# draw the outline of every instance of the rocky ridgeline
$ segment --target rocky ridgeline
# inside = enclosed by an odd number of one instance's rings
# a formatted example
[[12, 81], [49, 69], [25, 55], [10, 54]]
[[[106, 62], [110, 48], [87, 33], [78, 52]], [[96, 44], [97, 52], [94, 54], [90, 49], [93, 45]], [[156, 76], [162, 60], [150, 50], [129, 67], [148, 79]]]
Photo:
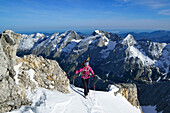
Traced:
[[36, 86], [37, 87], [42, 87], [48, 89], [54, 89], [64, 93], [69, 93], [68, 87], [69, 85], [69, 81], [66, 76], [66, 73], [62, 70], [57, 62], [58, 61], [46, 59], [45, 60], [42, 56], [38, 57], [34, 55], [30, 55], [26, 56], [26, 54], [24, 57], [20, 58], [17, 59], [17, 63], [18, 65], [16, 67], [18, 66], [19, 68], [18, 69], [16, 81], [17, 81], [18, 78], [18, 85], [24, 88], [21, 90], [25, 90], [29, 88], [29, 87], [34, 90]]
[[32, 103], [27, 100], [26, 96], [28, 91], [33, 92], [36, 87], [41, 87], [54, 90], [57, 90], [64, 93], [68, 93], [69, 92], [68, 87], [69, 81], [66, 76], [66, 74], [60, 67], [56, 61], [52, 60], [45, 59], [42, 57], [37, 57], [33, 55], [25, 56], [22, 58], [17, 58], [16, 55], [16, 51], [19, 43], [22, 37], [20, 34], [17, 34], [10, 30], [7, 30], [0, 34], [0, 113], [6, 112], [20, 107], [23, 105], [29, 105]]

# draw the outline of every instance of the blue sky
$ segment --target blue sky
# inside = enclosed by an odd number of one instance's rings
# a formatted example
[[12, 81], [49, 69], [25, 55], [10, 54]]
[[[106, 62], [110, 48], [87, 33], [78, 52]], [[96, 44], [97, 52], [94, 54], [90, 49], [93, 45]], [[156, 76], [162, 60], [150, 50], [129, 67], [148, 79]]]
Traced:
[[170, 30], [170, 0], [0, 0], [1, 5], [0, 8], [0, 30], [1, 32], [6, 29], [11, 29], [15, 31], [46, 31], [69, 30], [78, 30], [99, 29], [103, 29], [118, 30], [123, 29], [132, 30], [136, 29], [143, 30]]

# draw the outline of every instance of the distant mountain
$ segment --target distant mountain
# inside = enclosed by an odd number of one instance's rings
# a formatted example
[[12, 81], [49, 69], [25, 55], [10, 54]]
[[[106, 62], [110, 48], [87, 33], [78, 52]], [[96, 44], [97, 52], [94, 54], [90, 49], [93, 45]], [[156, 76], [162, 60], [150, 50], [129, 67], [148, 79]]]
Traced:
[[163, 42], [170, 43], [170, 31], [160, 30], [152, 32], [148, 33], [150, 32], [143, 32], [139, 33], [131, 32], [122, 34], [118, 34], [123, 37], [124, 37], [128, 35], [129, 34], [133, 35], [134, 36], [136, 40], [150, 40], [154, 42]]
[[[166, 76], [169, 72], [170, 60], [170, 52], [169, 44], [164, 43], [160, 43], [149, 41], [136, 41], [133, 36], [129, 34], [123, 39], [117, 35], [114, 35], [105, 31], [95, 30], [90, 36], [86, 37], [79, 36], [75, 31], [67, 31], [64, 33], [54, 33], [51, 37], [46, 37], [42, 34], [27, 35], [23, 35], [23, 39], [20, 44], [17, 51], [17, 56], [21, 56], [25, 54], [31, 54], [40, 55], [44, 57], [57, 60], [60, 64], [63, 69], [69, 74], [67, 75], [72, 75], [74, 70], [80, 67], [82, 62], [90, 55], [91, 59], [90, 63], [94, 69], [95, 73], [99, 75], [102, 79], [106, 80], [110, 80], [114, 82], [150, 82], [157, 82], [161, 80], [169, 80], [169, 77]], [[158, 34], [158, 32], [153, 32], [154, 35]]]

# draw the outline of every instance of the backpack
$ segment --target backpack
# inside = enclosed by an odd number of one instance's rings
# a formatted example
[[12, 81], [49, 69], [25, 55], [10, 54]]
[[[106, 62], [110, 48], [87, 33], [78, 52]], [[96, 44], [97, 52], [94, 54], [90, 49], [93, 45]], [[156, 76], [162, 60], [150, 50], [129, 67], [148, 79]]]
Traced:
[[87, 76], [87, 75], [82, 74], [85, 73], [89, 72], [89, 75], [88, 76], [91, 75], [90, 69], [91, 67], [89, 65], [88, 70], [84, 70], [86, 69], [83, 67], [83, 71], [81, 72], [81, 76]]

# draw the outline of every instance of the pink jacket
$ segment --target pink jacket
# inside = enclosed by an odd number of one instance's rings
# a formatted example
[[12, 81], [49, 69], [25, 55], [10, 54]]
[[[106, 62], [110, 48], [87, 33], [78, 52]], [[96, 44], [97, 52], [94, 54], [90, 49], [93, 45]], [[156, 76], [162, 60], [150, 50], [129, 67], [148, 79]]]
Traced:
[[[91, 72], [93, 78], [95, 76], [94, 73], [91, 67], [90, 67], [90, 69], [89, 69], [89, 67], [84, 67], [79, 69], [79, 70], [76, 70], [75, 74], [78, 74], [78, 73], [83, 71], [83, 68], [84, 68], [85, 71], [83, 72], [83, 76], [81, 76], [81, 78], [86, 79], [90, 78], [90, 76], [88, 76], [90, 73]], [[88, 70], [90, 70], [88, 71]], [[89, 72], [89, 71], [91, 71]], [[87, 71], [86, 71], [87, 70]]]

